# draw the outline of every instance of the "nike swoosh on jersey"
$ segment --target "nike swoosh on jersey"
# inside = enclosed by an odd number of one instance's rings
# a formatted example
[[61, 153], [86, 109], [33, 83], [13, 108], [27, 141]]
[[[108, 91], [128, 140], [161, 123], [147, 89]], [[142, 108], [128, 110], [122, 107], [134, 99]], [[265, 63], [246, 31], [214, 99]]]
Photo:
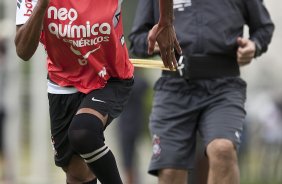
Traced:
[[101, 103], [105, 103], [107, 102], [94, 98], [96, 97], [92, 97], [92, 101], [101, 102]]

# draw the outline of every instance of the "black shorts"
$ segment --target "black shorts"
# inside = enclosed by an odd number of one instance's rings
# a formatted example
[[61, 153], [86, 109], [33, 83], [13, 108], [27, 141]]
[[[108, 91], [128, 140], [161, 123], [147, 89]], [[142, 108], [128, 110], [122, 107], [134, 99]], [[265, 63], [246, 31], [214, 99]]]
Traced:
[[94, 90], [88, 94], [84, 94], [79, 92], [72, 94], [52, 94], [48, 93], [49, 103], [49, 108], [51, 124], [51, 137], [54, 150], [55, 164], [60, 167], [67, 166], [73, 154], [76, 154], [70, 145], [68, 138], [68, 129], [73, 118], [77, 111], [81, 108], [89, 108], [94, 109], [104, 115], [108, 114], [108, 118], [107, 125], [109, 125], [111, 121], [119, 115], [128, 100], [134, 81], [133, 79], [129, 79], [123, 80], [114, 78], [110, 78], [105, 88]]
[[206, 147], [212, 140], [219, 138], [224, 138], [232, 141], [238, 148], [240, 144], [242, 131], [246, 113], [244, 108], [244, 104], [246, 99], [246, 83], [238, 77], [222, 78], [206, 80], [186, 80], [182, 78], [161, 77], [155, 85], [155, 93], [152, 112], [150, 118], [150, 129], [153, 141], [153, 153], [149, 169], [149, 174], [157, 175], [159, 169], [170, 168], [183, 169], [187, 170], [193, 168], [195, 157], [196, 140], [197, 132], [199, 132]]

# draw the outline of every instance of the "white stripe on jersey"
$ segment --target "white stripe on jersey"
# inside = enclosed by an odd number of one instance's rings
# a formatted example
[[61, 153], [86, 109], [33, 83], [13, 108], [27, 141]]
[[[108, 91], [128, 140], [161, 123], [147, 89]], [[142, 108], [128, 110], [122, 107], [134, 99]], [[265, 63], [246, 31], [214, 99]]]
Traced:
[[36, 5], [38, 0], [17, 0], [17, 4], [16, 17], [16, 25], [21, 25], [23, 24], [28, 20], [32, 13], [34, 8]]
[[121, 10], [121, 5], [123, 1], [124, 0], [118, 0], [118, 6], [113, 18], [113, 24], [115, 28], [119, 22]]

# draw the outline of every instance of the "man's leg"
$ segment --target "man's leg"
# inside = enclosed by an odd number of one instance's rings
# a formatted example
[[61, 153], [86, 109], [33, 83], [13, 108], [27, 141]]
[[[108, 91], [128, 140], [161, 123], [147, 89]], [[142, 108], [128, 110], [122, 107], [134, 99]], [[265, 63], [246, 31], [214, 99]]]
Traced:
[[208, 184], [239, 184], [240, 178], [237, 156], [237, 149], [239, 148], [241, 141], [241, 137], [243, 129], [243, 125], [245, 122], [246, 112], [244, 106], [246, 98], [246, 83], [240, 78], [235, 77], [233, 78], [219, 78], [214, 80], [206, 81], [206, 88], [209, 93], [208, 98], [205, 99], [206, 107], [202, 113], [199, 123], [199, 131], [206, 148], [206, 152], [209, 162], [209, 169]]
[[97, 182], [96, 176], [94, 175], [83, 159], [79, 156], [77, 152], [75, 153], [68, 139], [68, 130], [73, 117], [77, 112], [79, 106], [85, 95], [81, 93], [76, 93], [67, 95], [53, 94], [48, 93], [48, 96], [50, 108], [51, 130], [51, 137], [54, 151], [55, 161], [56, 165], [60, 167], [65, 171], [66, 175], [66, 182], [69, 184], [96, 184]]
[[[198, 100], [196, 99], [191, 100], [190, 94], [193, 94], [190, 88], [191, 83], [181, 78], [161, 77], [156, 84], [156, 88], [161, 90], [155, 90], [152, 112], [150, 116], [150, 130], [152, 137], [152, 149], [153, 151], [148, 172], [153, 175], [158, 176], [159, 184], [187, 184], [188, 176], [188, 170], [193, 168], [195, 159], [196, 141], [197, 120], [199, 115], [197, 110], [198, 104]], [[177, 89], [177, 92], [169, 90], [165, 89]], [[201, 97], [196, 95], [195, 95], [197, 97]]]
[[174, 169], [163, 169], [158, 172], [158, 184], [187, 184], [188, 178], [188, 171], [184, 170]]
[[103, 133], [107, 118], [98, 112], [93, 109], [85, 108], [81, 108], [75, 116], [69, 128], [68, 136], [69, 140], [75, 151], [79, 153], [93, 173], [95, 174], [100, 182], [104, 184], [122, 184], [122, 180], [121, 180], [114, 156], [110, 149], [105, 145], [104, 141], [104, 137]]
[[236, 149], [234, 145], [230, 140], [224, 139], [216, 139], [207, 145], [207, 155], [208, 155], [210, 170], [209, 168], [208, 184], [239, 184], [240, 179], [239, 178], [239, 170], [237, 160], [237, 154]]
[[74, 155], [71, 160], [68, 166], [62, 168], [66, 173], [66, 180], [67, 184], [96, 184], [97, 182], [97, 180], [95, 176], [88, 167], [87, 165], [81, 157]]

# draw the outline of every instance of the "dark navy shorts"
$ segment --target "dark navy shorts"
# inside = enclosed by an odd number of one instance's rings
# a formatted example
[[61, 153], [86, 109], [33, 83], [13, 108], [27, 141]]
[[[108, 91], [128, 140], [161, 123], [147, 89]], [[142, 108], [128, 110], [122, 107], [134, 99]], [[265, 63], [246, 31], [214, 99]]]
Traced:
[[217, 138], [224, 138], [232, 141], [237, 148], [239, 147], [244, 122], [246, 113], [244, 107], [246, 96], [246, 83], [241, 78], [237, 77], [222, 78], [203, 80], [187, 80], [182, 78], [162, 77], [156, 83], [154, 89], [155, 91], [152, 112], [150, 118], [150, 123], [149, 127], [152, 135], [153, 149], [152, 157], [148, 172], [153, 175], [157, 175], [159, 169], [169, 168], [182, 169], [187, 170], [193, 168], [195, 158], [196, 138], [198, 132], [201, 136], [205, 147], [213, 140]]
[[94, 90], [88, 94], [84, 94], [79, 92], [72, 94], [52, 94], [48, 93], [49, 103], [49, 108], [51, 124], [51, 134], [52, 142], [55, 154], [55, 161], [56, 165], [62, 167], [68, 165], [71, 158], [74, 154], [76, 154], [70, 145], [68, 138], [68, 129], [73, 118], [77, 111], [81, 108], [89, 108], [94, 109], [104, 115], [108, 114], [108, 120], [107, 125], [122, 112], [122, 110], [129, 98], [134, 81], [134, 79], [128, 79], [124, 80], [113, 78], [111, 78], [105, 87], [101, 89]]

